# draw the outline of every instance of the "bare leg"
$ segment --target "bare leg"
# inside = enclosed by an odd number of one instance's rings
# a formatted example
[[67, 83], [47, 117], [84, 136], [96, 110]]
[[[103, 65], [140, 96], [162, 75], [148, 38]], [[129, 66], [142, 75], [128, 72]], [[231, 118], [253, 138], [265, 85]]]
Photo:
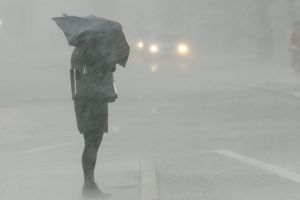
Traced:
[[82, 190], [82, 194], [83, 198], [105, 198], [110, 197], [111, 194], [102, 192], [98, 187], [96, 183], [95, 184], [94, 174], [97, 158], [97, 153], [101, 144], [104, 132], [91, 131], [84, 134], [85, 143], [85, 147], [82, 156], [82, 164], [84, 176], [84, 184]]
[[82, 164], [84, 176], [84, 184], [88, 184], [95, 183], [94, 174], [97, 158], [97, 153], [99, 149], [100, 145], [102, 141], [103, 136], [103, 132], [92, 131], [90, 132], [84, 133], [85, 146], [84, 149], [82, 156]]

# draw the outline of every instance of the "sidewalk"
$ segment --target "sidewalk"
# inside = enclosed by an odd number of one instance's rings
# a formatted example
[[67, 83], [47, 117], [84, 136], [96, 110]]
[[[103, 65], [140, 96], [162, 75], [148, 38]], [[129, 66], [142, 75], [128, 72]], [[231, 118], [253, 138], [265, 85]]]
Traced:
[[[77, 200], [81, 199], [82, 176], [82, 172], [80, 160], [81, 151], [78, 144], [66, 147], [50, 149], [43, 151], [32, 153], [9, 156], [0, 159], [1, 176], [0, 189], [0, 199], [7, 200]], [[112, 194], [109, 200], [135, 200], [139, 199], [140, 193], [140, 166], [138, 161], [133, 161], [123, 162], [103, 159], [99, 158], [95, 176], [100, 188], [104, 191]]]

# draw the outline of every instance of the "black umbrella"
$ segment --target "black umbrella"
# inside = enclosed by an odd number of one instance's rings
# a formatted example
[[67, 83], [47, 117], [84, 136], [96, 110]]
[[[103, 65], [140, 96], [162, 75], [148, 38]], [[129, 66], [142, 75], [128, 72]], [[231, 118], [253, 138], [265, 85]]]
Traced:
[[117, 63], [125, 67], [129, 54], [130, 49], [123, 32], [121, 24], [115, 21], [102, 18], [91, 15], [91, 16], [86, 17], [68, 16], [64, 15], [63, 17], [57, 17], [53, 19], [64, 33], [68, 41], [69, 45], [77, 47], [84, 46], [93, 46], [93, 53], [97, 54], [98, 60], [105, 58], [107, 63]]

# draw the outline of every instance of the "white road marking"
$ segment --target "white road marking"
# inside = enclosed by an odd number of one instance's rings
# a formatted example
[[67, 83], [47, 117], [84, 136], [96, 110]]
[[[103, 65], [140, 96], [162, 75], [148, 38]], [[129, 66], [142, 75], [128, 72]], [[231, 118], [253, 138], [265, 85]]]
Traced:
[[268, 172], [271, 173], [275, 174], [283, 178], [293, 181], [297, 183], [300, 183], [300, 175], [294, 172], [281, 168], [265, 162], [251, 158], [247, 156], [242, 155], [238, 153], [233, 152], [228, 150], [215, 150], [217, 151], [212, 151], [218, 154], [241, 162], [252, 166]]
[[158, 188], [157, 183], [158, 185], [156, 172], [154, 164], [152, 161], [140, 161], [140, 169], [141, 185], [140, 200], [159, 200]]
[[57, 148], [73, 145], [75, 145], [80, 143], [82, 142], [76, 141], [73, 142], [60, 144], [48, 146], [41, 147], [27, 150], [16, 152], [7, 153], [3, 154], [0, 154], [0, 159], [6, 158], [9, 157], [21, 155], [26, 154], [35, 153], [44, 151], [52, 149]]

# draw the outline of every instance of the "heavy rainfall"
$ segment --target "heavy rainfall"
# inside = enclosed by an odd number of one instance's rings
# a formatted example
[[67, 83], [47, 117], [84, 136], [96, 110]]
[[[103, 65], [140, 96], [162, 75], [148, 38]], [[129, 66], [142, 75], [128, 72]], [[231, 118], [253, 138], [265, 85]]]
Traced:
[[[300, 2], [296, 0], [194, 0], [188, 1], [172, 0], [117, 0], [87, 1], [72, 0], [0, 0], [0, 53], [1, 57], [0, 88], [0, 200], [69, 200], [73, 199], [184, 200], [268, 200], [295, 200], [300, 198], [300, 59]], [[69, 35], [53, 19], [67, 19], [75, 16], [83, 20], [93, 19], [99, 21], [107, 19], [111, 23], [117, 23], [123, 27], [106, 34], [119, 34], [104, 45], [98, 41], [84, 39], [74, 45], [67, 40]], [[97, 100], [80, 96], [80, 82], [82, 77], [96, 77], [96, 73], [111, 84], [109, 86], [97, 85], [97, 91], [105, 87], [100, 95], [113, 95], [112, 99], [103, 98], [100, 106]], [[103, 56], [95, 69], [82, 62], [85, 54]], [[123, 44], [122, 58], [118, 59], [110, 52], [122, 50], [113, 46]], [[84, 197], [94, 189], [102, 195]], [[90, 92], [91, 86], [81, 92]], [[108, 57], [114, 60], [107, 64]], [[88, 188], [91, 181], [94, 188]]]

